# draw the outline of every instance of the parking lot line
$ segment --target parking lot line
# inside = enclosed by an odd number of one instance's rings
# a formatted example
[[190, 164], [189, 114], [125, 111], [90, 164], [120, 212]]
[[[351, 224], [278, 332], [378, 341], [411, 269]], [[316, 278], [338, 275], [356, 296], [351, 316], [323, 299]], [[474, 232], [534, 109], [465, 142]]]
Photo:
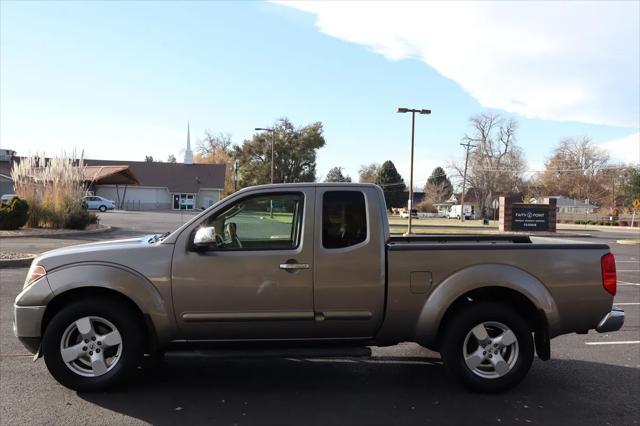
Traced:
[[636, 340], [638, 341], [620, 341], [600, 342], [585, 342], [586, 345], [613, 345], [634, 344], [640, 344], [640, 340]]
[[622, 281], [618, 281], [618, 285], [623, 286], [640, 286], [640, 283], [633, 283]]
[[630, 302], [618, 303], [614, 302], [614, 305], [618, 306], [635, 305], [640, 305], [640, 302]]
[[640, 272], [640, 270], [638, 269], [634, 270], [619, 270], [616, 272]]
[[616, 260], [616, 263], [637, 263], [640, 261], [636, 260]]

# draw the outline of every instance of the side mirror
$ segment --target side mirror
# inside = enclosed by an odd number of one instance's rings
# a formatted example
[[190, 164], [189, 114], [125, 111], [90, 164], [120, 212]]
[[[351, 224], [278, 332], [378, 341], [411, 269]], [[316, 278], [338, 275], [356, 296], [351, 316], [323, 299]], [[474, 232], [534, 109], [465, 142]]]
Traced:
[[197, 247], [220, 247], [220, 237], [215, 234], [215, 227], [202, 227], [197, 230], [194, 237], [193, 245]]

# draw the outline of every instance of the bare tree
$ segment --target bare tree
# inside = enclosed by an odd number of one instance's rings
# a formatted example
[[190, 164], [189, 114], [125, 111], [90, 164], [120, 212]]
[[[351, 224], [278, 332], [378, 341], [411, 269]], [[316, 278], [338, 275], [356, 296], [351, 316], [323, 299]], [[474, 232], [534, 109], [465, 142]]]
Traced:
[[[522, 176], [526, 167], [521, 148], [517, 144], [516, 135], [517, 123], [513, 118], [505, 119], [500, 114], [488, 112], [470, 117], [471, 132], [465, 135], [461, 141], [474, 145], [470, 154], [466, 179], [466, 184], [469, 189], [474, 189], [479, 196], [479, 207], [483, 210], [489, 205], [494, 197], [501, 194], [519, 193], [522, 180]], [[455, 171], [461, 181], [464, 174], [464, 161], [451, 163], [451, 168]]]
[[362, 165], [359, 170], [359, 183], [375, 183], [380, 170], [380, 164], [376, 163], [371, 163], [366, 165]]
[[232, 144], [231, 135], [227, 133], [222, 133], [214, 134], [209, 130], [205, 130], [205, 136], [197, 144], [197, 152], [195, 158], [195, 163], [221, 164], [225, 164], [225, 179], [223, 196], [225, 196], [234, 192], [234, 186], [233, 157], [231, 148]]
[[580, 138], [566, 138], [561, 140], [546, 163], [546, 169], [537, 177], [538, 189], [548, 195], [561, 195], [572, 198], [582, 200], [588, 199], [603, 205], [611, 201], [611, 196], [620, 170], [608, 170], [609, 154], [591, 142], [591, 138], [586, 137]]
[[207, 129], [205, 131], [205, 135], [197, 144], [197, 152], [204, 156], [209, 155], [215, 152], [221, 151], [230, 155], [232, 144], [232, 139], [231, 134], [220, 132], [216, 134]]

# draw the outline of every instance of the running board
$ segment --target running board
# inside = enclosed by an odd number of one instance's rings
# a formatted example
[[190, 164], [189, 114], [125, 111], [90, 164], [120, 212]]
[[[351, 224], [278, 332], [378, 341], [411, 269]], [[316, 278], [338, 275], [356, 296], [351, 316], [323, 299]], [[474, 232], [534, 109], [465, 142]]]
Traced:
[[229, 358], [322, 358], [349, 357], [371, 357], [371, 349], [368, 347], [339, 347], [333, 348], [321, 347], [317, 348], [309, 347], [307, 348], [279, 348], [257, 349], [205, 349], [179, 350], [167, 351], [165, 356], [170, 357], [199, 357], [220, 358], [224, 359]]

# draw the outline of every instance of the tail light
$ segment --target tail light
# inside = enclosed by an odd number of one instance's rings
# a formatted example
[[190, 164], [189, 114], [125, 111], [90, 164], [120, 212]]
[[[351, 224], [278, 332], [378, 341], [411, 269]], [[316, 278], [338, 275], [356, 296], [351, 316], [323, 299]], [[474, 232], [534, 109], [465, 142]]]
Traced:
[[604, 289], [612, 295], [615, 296], [617, 288], [617, 280], [615, 258], [612, 253], [608, 253], [602, 256], [601, 261], [602, 278], [603, 284]]

